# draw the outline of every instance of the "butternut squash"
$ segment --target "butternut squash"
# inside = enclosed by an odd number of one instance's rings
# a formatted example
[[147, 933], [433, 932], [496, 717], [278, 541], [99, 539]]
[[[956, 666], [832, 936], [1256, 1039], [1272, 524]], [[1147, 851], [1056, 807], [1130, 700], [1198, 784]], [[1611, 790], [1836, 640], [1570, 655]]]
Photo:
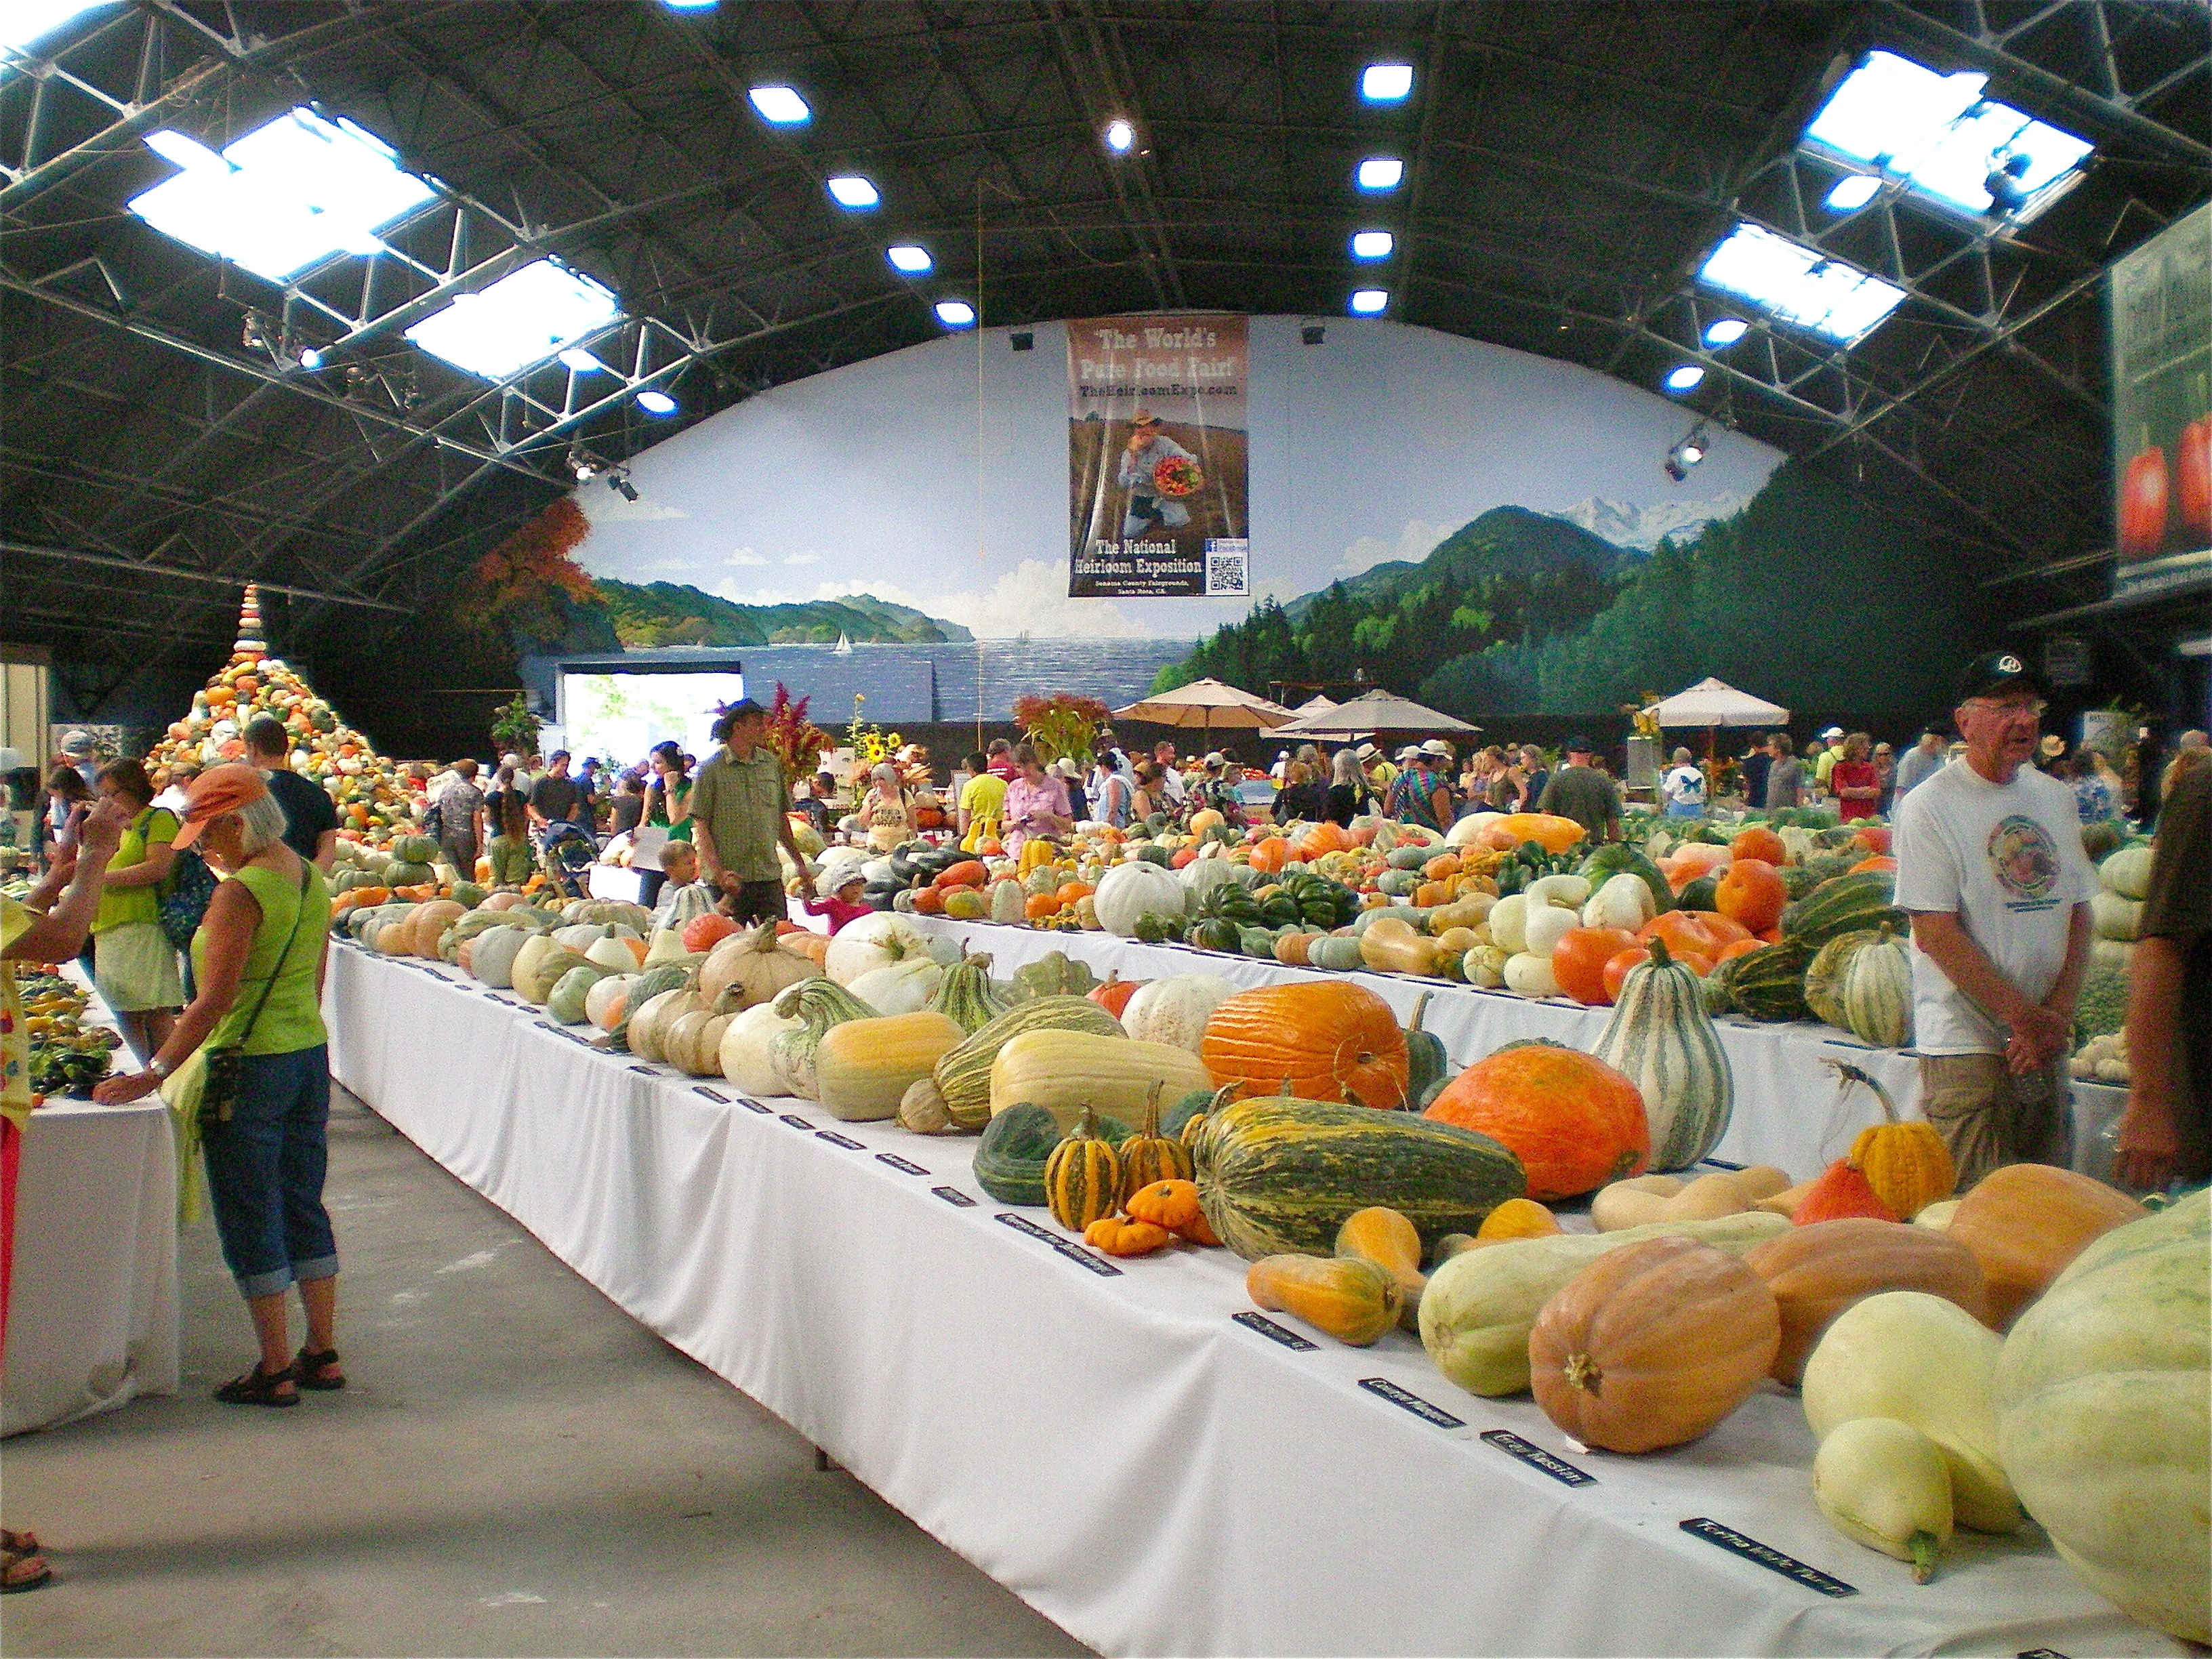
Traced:
[[897, 1015], [848, 1020], [831, 1027], [817, 1048], [814, 1064], [818, 1100], [836, 1117], [853, 1122], [895, 1117], [905, 1092], [915, 1083], [932, 1075], [938, 1059], [965, 1039], [967, 1034], [954, 1020], [941, 1013], [922, 1011]]
[[1422, 1249], [1418, 1231], [1406, 1216], [1388, 1206], [1374, 1206], [1353, 1212], [1341, 1224], [1334, 1243], [1336, 1255], [1358, 1257], [1384, 1269], [1397, 1283], [1401, 1298], [1400, 1322], [1407, 1330], [1418, 1332], [1418, 1305], [1427, 1279], [1421, 1271]]
[[1389, 1271], [1360, 1256], [1324, 1258], [1299, 1255], [1279, 1255], [1255, 1260], [1248, 1271], [1245, 1288], [1254, 1304], [1267, 1311], [1285, 1311], [1348, 1346], [1370, 1346], [1399, 1322], [1402, 1297], [1398, 1281]]

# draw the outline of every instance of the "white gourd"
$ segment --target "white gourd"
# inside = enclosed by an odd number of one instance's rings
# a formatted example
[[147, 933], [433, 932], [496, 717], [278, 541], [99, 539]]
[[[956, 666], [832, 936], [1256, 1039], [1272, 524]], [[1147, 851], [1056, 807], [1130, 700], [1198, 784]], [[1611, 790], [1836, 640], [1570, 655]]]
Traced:
[[1238, 988], [1222, 975], [1192, 974], [1170, 976], [1146, 983], [1130, 997], [1119, 1018], [1130, 1037], [1141, 1042], [1170, 1044], [1198, 1054], [1208, 1019], [1216, 1007]]
[[594, 983], [586, 996], [585, 1012], [586, 1021], [599, 1030], [610, 1030], [617, 1024], [629, 989], [641, 976], [634, 974], [611, 974]]
[[1504, 988], [1521, 996], [1531, 998], [1549, 998], [1561, 995], [1550, 955], [1523, 951], [1509, 957], [1503, 966]]
[[1953, 1536], [1954, 1516], [1950, 1478], [1942, 1452], [1918, 1428], [1894, 1418], [1869, 1417], [1840, 1424], [1822, 1441], [1814, 1462], [1813, 1480], [1816, 1504], [1830, 1523], [1852, 1540], [1912, 1565], [1914, 1582], [1924, 1583], [1932, 1577], [1939, 1552]]
[[739, 1090], [753, 1097], [783, 1095], [786, 1086], [773, 1061], [772, 1043], [777, 1036], [797, 1028], [799, 1020], [778, 1014], [773, 1004], [764, 1003], [753, 1006], [735, 1015], [722, 1033], [720, 1056], [723, 1075]]
[[771, 1000], [792, 985], [821, 975], [817, 964], [780, 944], [773, 921], [756, 928], [727, 936], [714, 945], [700, 970], [700, 989], [711, 1000], [733, 990], [735, 1009]]
[[1549, 958], [1560, 940], [1580, 924], [1579, 912], [1564, 906], [1546, 905], [1539, 908], [1534, 900], [1522, 924], [1523, 948], [1528, 953]]
[[1591, 1054], [1633, 1081], [1644, 1097], [1651, 1148], [1650, 1169], [1659, 1171], [1687, 1169], [1709, 1155], [1728, 1130], [1734, 1104], [1731, 1065], [1704, 1004], [1698, 980], [1686, 965], [1653, 959], [1629, 970], [1607, 1025]]
[[1133, 938], [1137, 923], [1148, 912], [1172, 918], [1183, 913], [1188, 892], [1175, 872], [1145, 860], [1138, 860], [1111, 867], [1102, 878], [1093, 898], [1094, 909], [1103, 929], [1119, 937]]
[[830, 978], [846, 987], [865, 973], [914, 957], [930, 956], [930, 939], [910, 918], [894, 913], [879, 913], [854, 921], [837, 933], [830, 944], [823, 967]]
[[933, 957], [926, 956], [910, 957], [889, 966], [871, 970], [854, 980], [846, 988], [868, 1006], [885, 1016], [913, 1013], [927, 1007], [942, 981], [944, 970]]
[[1487, 918], [1492, 942], [1510, 957], [1527, 950], [1524, 929], [1530, 903], [1525, 894], [1517, 893], [1502, 897], [1492, 908]]
[[611, 972], [634, 973], [641, 964], [641, 954], [635, 947], [640, 942], [625, 929], [609, 928], [584, 951], [586, 959]]
[[2147, 845], [2126, 847], [2107, 857], [2099, 866], [2100, 881], [2105, 889], [2130, 900], [2141, 901], [2148, 898], [2154, 857], [2152, 848]]
[[1640, 877], [1624, 872], [1607, 879], [1586, 902], [1581, 914], [1582, 925], [1588, 927], [1611, 927], [1635, 933], [1653, 919], [1656, 904], [1650, 889]]

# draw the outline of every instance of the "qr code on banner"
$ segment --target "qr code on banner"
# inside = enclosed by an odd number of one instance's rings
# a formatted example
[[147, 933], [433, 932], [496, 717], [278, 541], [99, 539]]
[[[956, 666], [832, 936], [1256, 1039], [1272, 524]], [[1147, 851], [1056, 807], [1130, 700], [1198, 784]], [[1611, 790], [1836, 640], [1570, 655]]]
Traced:
[[1205, 544], [1206, 597], [1242, 597], [1249, 594], [1249, 538], [1211, 538]]

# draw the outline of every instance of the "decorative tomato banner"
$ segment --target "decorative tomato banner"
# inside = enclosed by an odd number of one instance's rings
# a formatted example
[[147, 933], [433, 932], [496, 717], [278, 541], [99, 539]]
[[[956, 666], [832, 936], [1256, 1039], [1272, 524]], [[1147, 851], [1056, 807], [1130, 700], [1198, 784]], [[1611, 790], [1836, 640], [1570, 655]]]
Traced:
[[2160, 590], [2212, 563], [2212, 374], [2207, 371], [2203, 342], [2212, 336], [2212, 293], [2203, 275], [2212, 264], [2212, 207], [2199, 207], [2114, 264], [2110, 280], [2113, 455], [2117, 595]]

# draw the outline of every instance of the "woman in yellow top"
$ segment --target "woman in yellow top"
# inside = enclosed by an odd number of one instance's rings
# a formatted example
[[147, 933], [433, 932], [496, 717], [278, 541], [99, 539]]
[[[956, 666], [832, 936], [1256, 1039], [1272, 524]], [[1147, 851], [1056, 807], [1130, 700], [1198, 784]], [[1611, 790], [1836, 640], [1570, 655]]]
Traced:
[[97, 794], [128, 812], [129, 820], [107, 874], [105, 890], [93, 927], [96, 984], [141, 1066], [166, 1042], [184, 997], [177, 952], [161, 927], [158, 884], [172, 872], [179, 822], [173, 811], [152, 805], [155, 791], [139, 760], [124, 758], [107, 763], [98, 773]]
[[865, 829], [870, 848], [878, 854], [887, 854], [914, 837], [912, 800], [904, 787], [899, 769], [890, 763], [878, 763], [871, 773], [872, 785], [857, 811]]
[[[242, 1050], [236, 1103], [227, 1121], [204, 1111], [199, 1125], [210, 1194], [225, 1258], [249, 1307], [261, 1352], [254, 1368], [215, 1391], [222, 1402], [287, 1407], [299, 1403], [301, 1388], [325, 1391], [346, 1386], [334, 1345], [336, 1246], [322, 1195], [327, 1158], [326, 1126], [330, 1079], [320, 997], [331, 903], [321, 876], [283, 842], [286, 817], [256, 769], [234, 763], [210, 769], [191, 784], [178, 847], [198, 843], [222, 876], [192, 945], [198, 992], [146, 1071], [103, 1081], [94, 1097], [115, 1104], [149, 1093], [204, 1045]], [[295, 1358], [289, 1353], [284, 1292], [295, 1283], [307, 1315], [307, 1342]]]

